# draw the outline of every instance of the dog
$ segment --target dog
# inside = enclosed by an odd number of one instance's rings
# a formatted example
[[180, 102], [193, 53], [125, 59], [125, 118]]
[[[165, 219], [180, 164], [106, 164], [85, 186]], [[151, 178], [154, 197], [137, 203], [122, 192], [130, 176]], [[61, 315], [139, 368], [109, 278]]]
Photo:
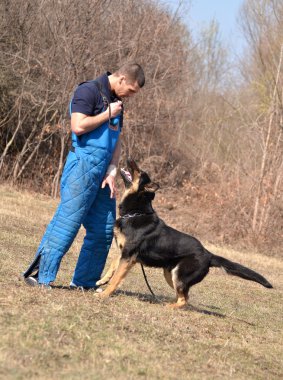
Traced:
[[128, 170], [121, 169], [120, 173], [126, 187], [119, 206], [119, 217], [116, 221], [114, 229], [114, 236], [120, 252], [120, 257], [112, 263], [107, 273], [96, 285], [101, 285], [109, 283], [105, 290], [99, 296], [108, 297], [114, 292], [130, 270], [137, 262], [146, 266], [159, 268], [163, 268], [165, 280], [176, 291], [177, 301], [169, 306], [178, 308], [183, 307], [187, 304], [189, 291], [192, 286], [202, 281], [208, 273], [211, 267], [223, 268], [229, 274], [248, 280], [256, 282], [267, 288], [273, 287], [263, 276], [248, 268], [210, 252], [195, 238], [179, 231], [167, 225], [158, 216], [151, 204], [160, 185], [152, 182], [148, 174], [140, 169], [134, 160], [128, 158], [127, 165]]

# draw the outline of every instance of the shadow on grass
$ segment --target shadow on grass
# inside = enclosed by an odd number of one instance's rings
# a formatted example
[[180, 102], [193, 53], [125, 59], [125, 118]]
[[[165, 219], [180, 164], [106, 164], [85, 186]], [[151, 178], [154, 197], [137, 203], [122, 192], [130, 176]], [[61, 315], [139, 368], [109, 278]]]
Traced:
[[[128, 297], [132, 297], [136, 298], [140, 301], [152, 304], [161, 305], [165, 306], [173, 302], [171, 297], [163, 296], [154, 297], [153, 295], [149, 294], [142, 293], [123, 290], [118, 289], [111, 297], [115, 298], [120, 295], [124, 295]], [[256, 325], [252, 323], [237, 317], [228, 316], [219, 312], [213, 310], [220, 310], [220, 308], [215, 306], [209, 305], [200, 304], [201, 308], [193, 305], [189, 304], [179, 310], [190, 312], [195, 312], [206, 315], [222, 318], [234, 319], [238, 321], [246, 324], [252, 326]], [[68, 286], [56, 285], [51, 288], [58, 289], [67, 290], [73, 292], [83, 292], [79, 289], [73, 289]], [[94, 291], [91, 289], [89, 290], [85, 290], [85, 292], [90, 293]]]
[[[165, 306], [168, 304], [172, 303], [172, 298], [164, 296], [161, 296], [155, 297], [149, 294], [143, 294], [135, 292], [119, 290], [117, 290], [115, 295], [122, 294], [123, 294], [127, 296], [139, 298], [138, 299], [143, 302], [147, 302], [153, 304], [161, 304]], [[187, 306], [180, 309], [183, 311], [194, 311], [202, 314], [215, 316], [221, 318], [227, 317], [223, 314], [205, 309], [199, 308], [195, 306], [191, 305], [187, 305]]]
[[[114, 298], [120, 295], [124, 295], [137, 298], [141, 301], [150, 303], [155, 304], [162, 304], [171, 300], [169, 297], [161, 296], [157, 298], [158, 297], [153, 297], [152, 295], [128, 291], [120, 290], [119, 289], [115, 291], [115, 293], [110, 296]], [[83, 290], [74, 288], [70, 288], [69, 286], [59, 285], [52, 285], [53, 290], [54, 289], [59, 289], [66, 290], [74, 292], [84, 292], [91, 293], [95, 291], [92, 289], [87, 289]]]
[[[251, 326], [255, 326], [255, 324], [234, 316], [228, 316], [219, 312], [212, 310], [220, 310], [220, 308], [215, 306], [209, 305], [200, 304], [201, 308], [193, 305], [189, 304], [179, 310], [183, 310], [181, 311], [196, 312], [202, 314], [216, 317], [224, 319], [224, 318], [233, 319]], [[114, 296], [118, 296], [120, 294], [136, 298], [143, 302], [147, 302], [153, 304], [159, 304], [164, 305], [172, 303], [172, 298], [164, 296], [155, 297], [149, 294], [145, 294], [134, 292], [121, 290], [117, 290]]]
[[[163, 296], [154, 297], [153, 295], [135, 292], [117, 289], [111, 297], [115, 298], [120, 295], [124, 295], [128, 297], [132, 297], [136, 298], [141, 301], [146, 303], [163, 305], [165, 306], [173, 302], [171, 297]], [[202, 314], [216, 316], [216, 317], [225, 318], [226, 316], [222, 314], [217, 312], [204, 309], [192, 305], [188, 305], [180, 310], [185, 311], [194, 311]], [[68, 286], [58, 285], [53, 285], [52, 288], [57, 289], [65, 290], [73, 292], [82, 292], [82, 289], [73, 289]], [[83, 290], [88, 293], [94, 292], [91, 288], [90, 290]], [[213, 309], [214, 307], [210, 307]]]

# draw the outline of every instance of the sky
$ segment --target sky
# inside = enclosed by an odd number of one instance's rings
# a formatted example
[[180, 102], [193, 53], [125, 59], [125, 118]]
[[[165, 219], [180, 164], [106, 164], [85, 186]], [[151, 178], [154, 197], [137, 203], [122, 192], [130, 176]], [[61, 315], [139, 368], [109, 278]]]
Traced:
[[[186, 24], [188, 24], [189, 28], [193, 33], [193, 35], [197, 35], [198, 31], [214, 19], [218, 22], [219, 26], [220, 36], [224, 43], [230, 47], [232, 54], [241, 55], [244, 44], [244, 39], [241, 34], [239, 25], [237, 23], [238, 16], [240, 8], [244, 1], [245, 0], [183, 0], [184, 8], [188, 10], [183, 13], [183, 19]], [[168, 0], [167, 3], [174, 11], [178, 6], [179, 0]]]

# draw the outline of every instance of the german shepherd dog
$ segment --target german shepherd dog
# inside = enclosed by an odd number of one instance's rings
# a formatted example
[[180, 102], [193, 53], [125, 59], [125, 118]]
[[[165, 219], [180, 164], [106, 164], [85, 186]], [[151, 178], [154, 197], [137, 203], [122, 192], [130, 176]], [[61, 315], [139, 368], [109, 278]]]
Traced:
[[178, 231], [168, 226], [159, 217], [151, 205], [159, 185], [151, 181], [147, 173], [139, 169], [134, 160], [128, 159], [127, 164], [128, 170], [121, 169], [120, 172], [125, 185], [125, 190], [119, 206], [119, 217], [116, 221], [114, 229], [114, 236], [120, 251], [120, 256], [117, 261], [112, 263], [107, 273], [96, 285], [102, 285], [110, 281], [107, 287], [99, 296], [104, 297], [110, 296], [117, 288], [134, 264], [139, 263], [151, 267], [163, 268], [165, 278], [168, 284], [175, 290], [177, 297], [176, 303], [169, 306], [176, 307], [183, 307], [187, 303], [189, 290], [192, 286], [202, 281], [209, 271], [209, 267], [221, 267], [228, 273], [248, 280], [257, 282], [267, 288], [272, 288], [271, 284], [262, 276], [254, 271], [243, 266], [211, 253], [195, 238], [187, 234]]

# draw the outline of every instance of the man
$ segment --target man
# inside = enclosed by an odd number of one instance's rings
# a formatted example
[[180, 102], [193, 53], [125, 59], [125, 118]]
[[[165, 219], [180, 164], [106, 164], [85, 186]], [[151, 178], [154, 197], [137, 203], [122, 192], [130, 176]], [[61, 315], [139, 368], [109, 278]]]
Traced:
[[121, 99], [136, 94], [145, 83], [144, 72], [140, 65], [128, 63], [124, 65], [114, 73], [103, 74], [95, 80], [82, 83], [76, 89], [70, 105], [72, 137], [72, 147], [66, 161], [61, 180], [61, 201], [53, 218], [48, 226], [32, 263], [23, 276], [28, 285], [50, 288], [49, 284], [55, 280], [62, 259], [70, 247], [81, 225], [85, 227], [86, 233], [71, 284], [71, 287], [96, 288], [96, 283], [100, 278], [113, 237], [113, 226], [116, 218], [115, 189], [115, 178], [121, 150], [120, 134], [123, 123], [123, 107]]

